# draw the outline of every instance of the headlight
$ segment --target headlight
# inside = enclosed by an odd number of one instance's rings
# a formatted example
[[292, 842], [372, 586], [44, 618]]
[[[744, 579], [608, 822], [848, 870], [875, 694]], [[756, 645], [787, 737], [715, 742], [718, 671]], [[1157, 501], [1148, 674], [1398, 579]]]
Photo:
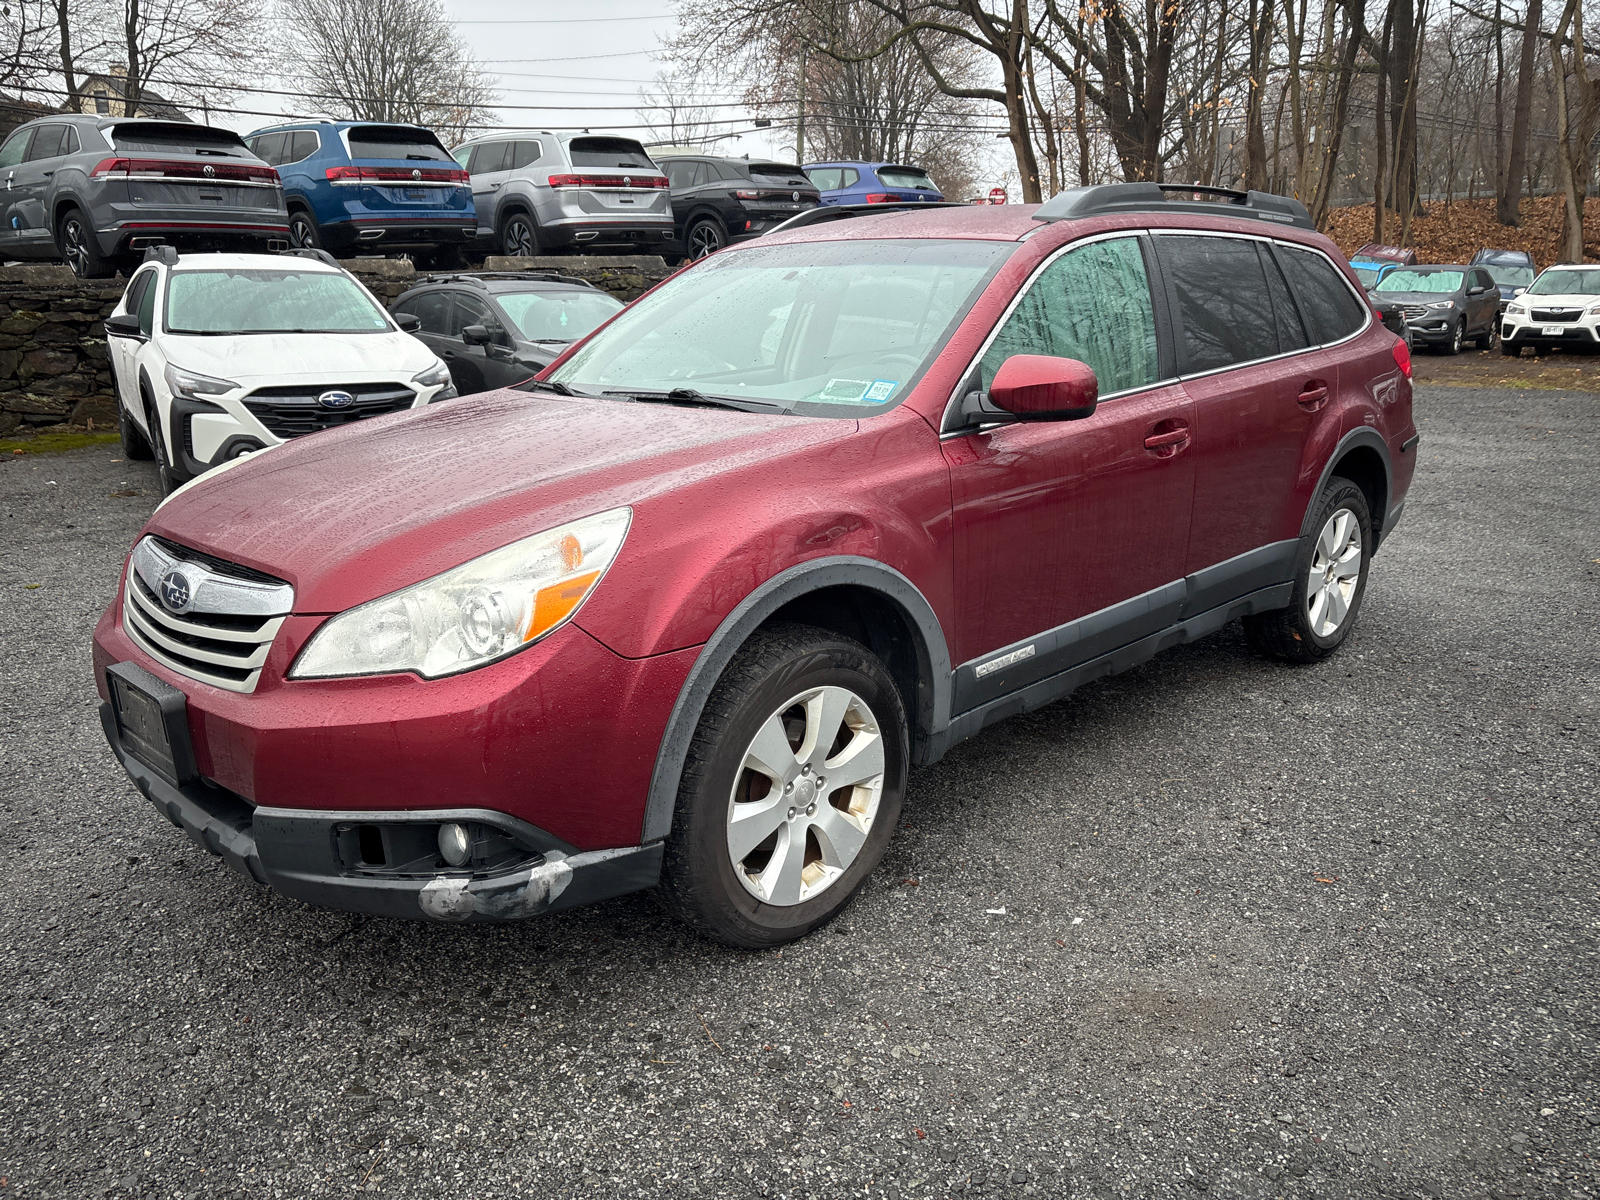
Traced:
[[198, 399], [223, 394], [237, 389], [240, 385], [233, 381], [203, 375], [182, 369], [168, 362], [164, 371], [165, 380], [172, 395], [179, 398]]
[[598, 583], [620, 549], [631, 519], [631, 509], [624, 507], [586, 518], [508, 545], [435, 577], [336, 616], [319, 627], [290, 670], [291, 678], [318, 678], [414, 672], [430, 680], [483, 666], [534, 643], [569, 620]]
[[1455, 307], [1454, 301], [1447, 301], [1445, 302], [1433, 302], [1428, 304], [1427, 307], [1434, 309], [1447, 310]]
[[1519, 316], [1526, 315], [1527, 311], [1526, 306], [1519, 304], [1510, 304], [1506, 310], [1507, 315], [1514, 315]]
[[412, 377], [412, 383], [425, 388], [448, 384], [451, 380], [449, 368], [442, 360], [437, 360], [432, 366]]
[[1590, 316], [1600, 315], [1600, 303], [1589, 307], [1586, 314]]

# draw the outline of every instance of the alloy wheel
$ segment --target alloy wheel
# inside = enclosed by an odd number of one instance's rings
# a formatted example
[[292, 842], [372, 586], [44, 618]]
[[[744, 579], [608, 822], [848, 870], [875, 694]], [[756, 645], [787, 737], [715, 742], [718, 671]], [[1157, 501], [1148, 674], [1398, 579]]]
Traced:
[[508, 255], [516, 257], [525, 257], [534, 256], [537, 251], [536, 239], [532, 226], [524, 217], [513, 217], [506, 227], [505, 236], [505, 247]]
[[723, 239], [719, 229], [712, 222], [704, 221], [694, 227], [689, 234], [688, 242], [691, 258], [696, 260], [706, 257], [723, 247]]
[[1340, 508], [1331, 515], [1318, 536], [1313, 554], [1306, 595], [1307, 613], [1312, 631], [1319, 637], [1331, 637], [1345, 620], [1360, 581], [1363, 555], [1363, 545], [1360, 521], [1349, 508]]
[[1462, 348], [1464, 339], [1465, 320], [1463, 319], [1457, 323], [1454, 330], [1451, 351], [1452, 354], [1459, 354]]
[[88, 269], [88, 250], [85, 239], [87, 235], [81, 221], [74, 217], [69, 217], [62, 228], [62, 255], [68, 266], [80, 277], [84, 277]]
[[289, 240], [294, 248], [317, 248], [317, 239], [315, 227], [310, 218], [301, 212], [291, 215], [289, 226]]
[[737, 879], [757, 899], [775, 906], [793, 906], [812, 899], [834, 884], [859, 856], [877, 817], [884, 782], [885, 752], [880, 724], [865, 700], [846, 688], [825, 685], [796, 695], [766, 719], [747, 749], [728, 801], [727, 845]]

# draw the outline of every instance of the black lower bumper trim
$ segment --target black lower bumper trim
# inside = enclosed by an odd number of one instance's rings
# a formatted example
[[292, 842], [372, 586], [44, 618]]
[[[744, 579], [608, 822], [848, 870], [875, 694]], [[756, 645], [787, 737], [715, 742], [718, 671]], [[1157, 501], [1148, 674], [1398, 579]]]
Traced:
[[[603, 900], [654, 886], [659, 880], [663, 857], [663, 843], [579, 853], [561, 840], [520, 820], [482, 809], [375, 812], [330, 812], [253, 806], [227, 789], [202, 784], [174, 787], [125, 750], [109, 703], [99, 708], [107, 741], [133, 782], [158, 811], [200, 846], [255, 882], [317, 906], [390, 917], [457, 922], [488, 922], [520, 919]], [[492, 821], [500, 824], [537, 852], [537, 859], [516, 870], [479, 878], [458, 873], [400, 876], [346, 871], [336, 860], [334, 826], [351, 821]]]

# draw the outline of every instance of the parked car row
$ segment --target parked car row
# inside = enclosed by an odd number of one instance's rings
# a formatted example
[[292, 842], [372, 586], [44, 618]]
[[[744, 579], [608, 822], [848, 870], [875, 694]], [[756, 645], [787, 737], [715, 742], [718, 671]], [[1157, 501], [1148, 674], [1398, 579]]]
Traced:
[[[1516, 345], [1501, 345], [1507, 355], [1519, 354], [1522, 345], [1542, 345], [1553, 339], [1575, 346], [1588, 337], [1587, 332], [1550, 326], [1550, 333], [1521, 328], [1521, 322], [1503, 320], [1515, 299], [1535, 282], [1535, 263], [1527, 252], [1493, 249], [1480, 249], [1468, 264], [1421, 264], [1413, 249], [1367, 243], [1350, 259], [1350, 267], [1367, 291], [1370, 302], [1386, 324], [1410, 344], [1423, 344], [1445, 354], [1458, 354], [1468, 343], [1487, 350], [1497, 339], [1520, 338]], [[1516, 315], [1526, 316], [1529, 310], [1523, 306]]]

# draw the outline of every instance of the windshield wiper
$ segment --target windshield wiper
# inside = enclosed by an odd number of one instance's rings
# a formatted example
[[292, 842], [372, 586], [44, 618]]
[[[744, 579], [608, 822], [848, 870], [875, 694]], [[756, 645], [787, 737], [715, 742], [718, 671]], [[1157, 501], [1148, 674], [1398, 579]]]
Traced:
[[730, 408], [740, 411], [787, 411], [784, 406], [770, 401], [712, 395], [708, 395], [691, 388], [676, 388], [665, 391], [629, 390], [604, 391], [603, 395], [620, 397], [640, 402], [659, 402], [708, 407]]
[[523, 384], [517, 385], [521, 390], [536, 391], [548, 391], [561, 396], [570, 397], [586, 396], [590, 394], [575, 390], [565, 383], [554, 380], [543, 380], [533, 379]]

